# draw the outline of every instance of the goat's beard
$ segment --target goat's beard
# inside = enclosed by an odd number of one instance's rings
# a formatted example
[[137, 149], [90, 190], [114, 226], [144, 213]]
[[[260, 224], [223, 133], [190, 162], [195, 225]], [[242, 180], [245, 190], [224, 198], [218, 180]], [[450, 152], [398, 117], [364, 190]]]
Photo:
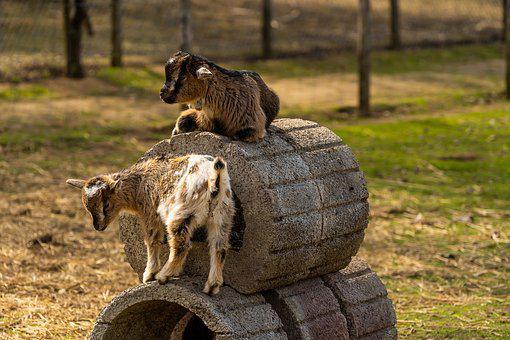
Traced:
[[108, 224], [106, 223], [101, 224], [94, 220], [93, 222], [93, 226], [96, 231], [104, 231], [108, 226]]
[[173, 96], [170, 96], [162, 98], [163, 101], [168, 104], [173, 104], [177, 103], [177, 102]]
[[93, 216], [93, 226], [96, 231], [103, 231], [107, 229], [109, 225], [117, 219], [118, 215], [113, 218], [106, 216], [103, 215], [102, 219]]
[[161, 100], [168, 104], [174, 104], [179, 102], [176, 99], [177, 95], [174, 93], [172, 92], [168, 93], [169, 92], [160, 94], [160, 98], [163, 99]]

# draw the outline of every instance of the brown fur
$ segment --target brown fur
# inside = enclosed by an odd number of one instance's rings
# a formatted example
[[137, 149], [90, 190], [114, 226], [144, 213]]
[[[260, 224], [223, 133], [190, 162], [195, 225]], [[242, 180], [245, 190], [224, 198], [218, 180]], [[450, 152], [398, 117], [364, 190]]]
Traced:
[[277, 115], [279, 108], [279, 97], [265, 83], [257, 73], [250, 71], [236, 71], [224, 69], [202, 57], [178, 51], [165, 65], [166, 81], [160, 93], [162, 100], [169, 104], [176, 103], [186, 103], [194, 108], [182, 112], [177, 122], [172, 135], [196, 130], [213, 132], [245, 141], [254, 142], [264, 137], [266, 129]]
[[[211, 294], [217, 294], [223, 282], [222, 270], [223, 266], [223, 254], [228, 248], [228, 243], [234, 212], [234, 204], [230, 194], [230, 183], [225, 163], [222, 159], [199, 155], [191, 155], [172, 159], [160, 158], [143, 160], [127, 169], [114, 174], [96, 176], [86, 181], [80, 180], [67, 180], [68, 184], [82, 189], [82, 198], [84, 205], [93, 218], [93, 222], [95, 230], [104, 230], [124, 210], [138, 215], [145, 234], [144, 240], [147, 247], [147, 263], [143, 278], [144, 283], [156, 279], [162, 284], [166, 283], [171, 276], [178, 276], [181, 272], [191, 245], [190, 238], [197, 226], [206, 225], [211, 257], [211, 266], [204, 292]], [[160, 271], [159, 255], [165, 235], [165, 228], [168, 236], [168, 242], [170, 249], [169, 259]]]

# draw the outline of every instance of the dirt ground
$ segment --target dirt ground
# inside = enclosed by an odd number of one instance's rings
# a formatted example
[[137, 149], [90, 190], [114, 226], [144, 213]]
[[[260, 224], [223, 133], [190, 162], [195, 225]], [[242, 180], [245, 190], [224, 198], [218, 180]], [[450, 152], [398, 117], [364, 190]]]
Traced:
[[[404, 337], [432, 338], [457, 337], [504, 337], [509, 335], [508, 271], [508, 192], [501, 189], [499, 196], [480, 196], [480, 202], [462, 201], [465, 197], [483, 192], [483, 187], [499, 179], [489, 178], [479, 186], [455, 182], [457, 168], [439, 158], [427, 162], [405, 158], [431, 151], [419, 149], [417, 145], [423, 131], [438, 131], [434, 138], [446, 145], [471, 145], [471, 138], [452, 134], [458, 125], [467, 131], [482, 126], [486, 143], [473, 144], [473, 151], [482, 156], [487, 150], [480, 147], [494, 140], [500, 147], [491, 159], [506, 159], [510, 106], [497, 99], [502, 84], [494, 77], [503, 71], [501, 59], [449, 65], [447, 73], [437, 69], [404, 73], [382, 72], [374, 76], [375, 103], [385, 108], [379, 117], [360, 121], [344, 115], [337, 108], [353, 105], [356, 91], [354, 74], [318, 72], [308, 76], [284, 77], [268, 72], [267, 78], [282, 97], [282, 115], [317, 119], [343, 136], [359, 156], [367, 175], [371, 197], [371, 222], [361, 252], [386, 283], [397, 310], [400, 334]], [[123, 168], [135, 161], [156, 142], [169, 136], [177, 113], [177, 108], [162, 104], [154, 91], [140, 92], [93, 75], [85, 80], [49, 79], [20, 84], [1, 83], [0, 89], [0, 338], [80, 338], [88, 334], [99, 311], [117, 294], [139, 281], [126, 262], [115, 224], [102, 233], [93, 230], [90, 219], [82, 208], [79, 192], [64, 185], [69, 177], [86, 177]], [[477, 118], [474, 127], [462, 125], [480, 111], [487, 112], [487, 119]], [[398, 158], [387, 157], [383, 150], [399, 150]], [[450, 117], [455, 117], [454, 128], [442, 126]], [[439, 192], [448, 182], [452, 192]], [[440, 155], [444, 145], [432, 145]], [[469, 164], [462, 160], [454, 165], [461, 168]], [[413, 134], [415, 126], [420, 126], [419, 133]], [[409, 130], [409, 142], [403, 139]]]

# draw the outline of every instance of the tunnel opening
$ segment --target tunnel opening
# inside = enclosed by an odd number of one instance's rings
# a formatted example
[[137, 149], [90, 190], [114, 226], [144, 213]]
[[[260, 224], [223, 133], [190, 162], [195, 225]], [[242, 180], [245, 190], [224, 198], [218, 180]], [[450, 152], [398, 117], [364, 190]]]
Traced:
[[152, 300], [138, 303], [127, 308], [118, 315], [115, 319], [111, 321], [104, 335], [105, 339], [124, 339], [128, 338], [151, 339], [171, 339], [175, 340], [186, 339], [194, 339], [205, 340], [214, 338], [214, 332], [210, 330], [201, 318], [184, 307], [178, 304], [162, 300]]
[[214, 339], [214, 334], [197, 315], [193, 315], [187, 324], [182, 335], [181, 339], [186, 340], [210, 340]]

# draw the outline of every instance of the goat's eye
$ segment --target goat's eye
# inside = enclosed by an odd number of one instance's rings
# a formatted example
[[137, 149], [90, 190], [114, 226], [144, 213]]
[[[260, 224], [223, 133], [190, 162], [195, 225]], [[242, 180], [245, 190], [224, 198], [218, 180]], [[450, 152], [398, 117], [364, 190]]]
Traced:
[[109, 209], [110, 205], [109, 201], [107, 201], [104, 203], [103, 210], [106, 211]]

